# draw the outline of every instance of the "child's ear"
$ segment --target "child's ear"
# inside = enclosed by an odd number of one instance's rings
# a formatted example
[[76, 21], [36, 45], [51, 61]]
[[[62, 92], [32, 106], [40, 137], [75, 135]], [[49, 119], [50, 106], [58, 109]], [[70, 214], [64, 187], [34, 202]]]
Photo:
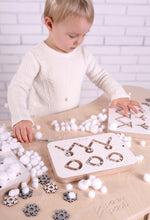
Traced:
[[45, 24], [47, 27], [49, 31], [51, 31], [53, 27], [53, 20], [49, 17], [45, 17], [44, 20], [45, 20]]

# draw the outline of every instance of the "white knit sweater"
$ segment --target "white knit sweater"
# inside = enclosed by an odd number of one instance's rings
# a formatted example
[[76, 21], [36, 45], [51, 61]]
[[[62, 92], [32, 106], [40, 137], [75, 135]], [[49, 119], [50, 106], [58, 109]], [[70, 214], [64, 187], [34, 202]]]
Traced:
[[[94, 58], [84, 46], [80, 46], [72, 52], [68, 53], [62, 53], [50, 48], [44, 41], [38, 45], [29, 51], [25, 56], [17, 72], [14, 76], [9, 86], [8, 91], [8, 102], [11, 113], [12, 121], [12, 125], [13, 125], [22, 120], [32, 120], [31, 117], [36, 117], [43, 116], [67, 110], [78, 106], [79, 104], [80, 94], [82, 82], [85, 75], [86, 74], [94, 84], [106, 92], [109, 96], [111, 100], [121, 97], [129, 97], [124, 90], [117, 82], [113, 80], [110, 76], [105, 70], [101, 68]], [[29, 111], [27, 105], [27, 99], [30, 89], [31, 89], [29, 101]]]

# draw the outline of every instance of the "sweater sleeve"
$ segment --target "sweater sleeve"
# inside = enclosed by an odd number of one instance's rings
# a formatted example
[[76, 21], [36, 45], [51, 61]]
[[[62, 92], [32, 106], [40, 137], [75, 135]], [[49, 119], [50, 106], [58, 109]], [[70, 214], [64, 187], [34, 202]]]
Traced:
[[110, 99], [112, 100], [123, 97], [129, 97], [129, 96], [125, 91], [120, 84], [113, 79], [108, 72], [107, 72], [102, 68], [100, 66], [92, 54], [88, 51], [86, 47], [84, 47], [84, 54], [86, 66], [86, 73], [88, 77], [96, 86], [100, 88], [105, 92], [106, 92]]
[[32, 85], [34, 79], [38, 73], [39, 71], [39, 64], [31, 52], [28, 52], [23, 59], [21, 64], [17, 72], [12, 79], [9, 86], [8, 87], [8, 103], [11, 114], [12, 124], [12, 126], [22, 120], [32, 120], [29, 114], [27, 107], [27, 98], [29, 94], [29, 91]]

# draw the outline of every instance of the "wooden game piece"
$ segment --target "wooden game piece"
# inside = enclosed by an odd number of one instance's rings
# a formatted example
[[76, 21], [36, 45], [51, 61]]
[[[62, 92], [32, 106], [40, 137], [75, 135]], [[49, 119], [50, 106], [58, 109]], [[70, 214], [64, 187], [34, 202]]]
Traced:
[[[48, 149], [50, 161], [52, 165], [54, 173], [57, 179], [61, 182], [71, 182], [88, 176], [92, 174], [96, 174], [103, 175], [109, 173], [119, 172], [127, 169], [136, 163], [137, 159], [129, 149], [125, 145], [118, 135], [111, 133], [106, 133], [104, 134], [91, 136], [78, 138], [52, 142], [48, 144]], [[58, 160], [55, 159], [58, 158]]]
[[141, 139], [150, 139], [150, 110], [148, 106], [142, 105], [142, 109], [138, 109], [138, 113], [137, 114], [132, 112], [129, 113], [128, 116], [124, 116], [124, 114], [123, 109], [117, 106], [116, 108], [111, 109], [111, 108], [109, 109], [108, 126], [108, 131], [112, 131], [116, 133], [123, 133], [130, 136]]

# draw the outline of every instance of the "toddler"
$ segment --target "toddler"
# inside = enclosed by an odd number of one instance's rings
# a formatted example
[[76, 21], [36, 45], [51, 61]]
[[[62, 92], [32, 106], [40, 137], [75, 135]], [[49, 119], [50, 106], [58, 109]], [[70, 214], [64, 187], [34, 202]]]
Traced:
[[[85, 73], [93, 83], [107, 93], [112, 101], [110, 107], [114, 107], [119, 104], [124, 110], [125, 116], [131, 108], [135, 113], [137, 111], [134, 105], [140, 107], [137, 101], [130, 101], [129, 97], [121, 86], [115, 81], [111, 77], [105, 70], [101, 68], [94, 58], [85, 46], [81, 46], [85, 36], [90, 30], [94, 17], [94, 12], [92, 0], [46, 0], [44, 12], [44, 18], [45, 24], [49, 32], [47, 39], [30, 50], [25, 56], [17, 72], [14, 76], [8, 88], [8, 102], [11, 114], [14, 136], [21, 142], [32, 142], [32, 117], [38, 117], [64, 111], [79, 106], [80, 93], [82, 83]], [[31, 88], [29, 99], [29, 111], [27, 105], [27, 98]]]

